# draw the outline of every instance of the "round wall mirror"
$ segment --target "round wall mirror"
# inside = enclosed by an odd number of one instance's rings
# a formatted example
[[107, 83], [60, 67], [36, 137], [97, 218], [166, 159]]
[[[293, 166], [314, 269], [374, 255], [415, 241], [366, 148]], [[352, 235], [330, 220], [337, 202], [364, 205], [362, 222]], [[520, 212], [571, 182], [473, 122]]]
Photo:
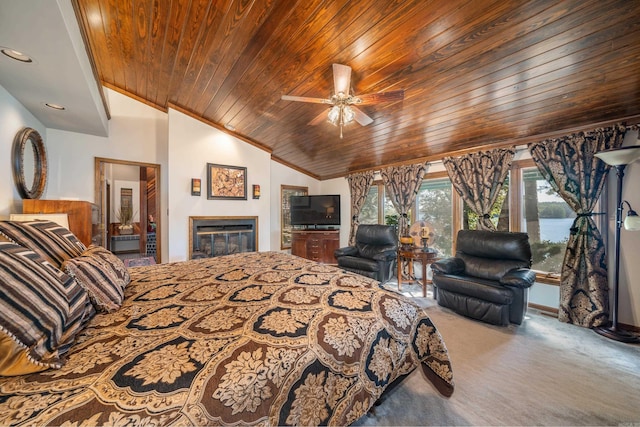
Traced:
[[16, 134], [13, 145], [12, 167], [14, 180], [19, 193], [23, 199], [37, 199], [41, 197], [46, 186], [47, 172], [47, 159], [44, 143], [40, 135], [35, 129], [29, 128], [24, 128]]

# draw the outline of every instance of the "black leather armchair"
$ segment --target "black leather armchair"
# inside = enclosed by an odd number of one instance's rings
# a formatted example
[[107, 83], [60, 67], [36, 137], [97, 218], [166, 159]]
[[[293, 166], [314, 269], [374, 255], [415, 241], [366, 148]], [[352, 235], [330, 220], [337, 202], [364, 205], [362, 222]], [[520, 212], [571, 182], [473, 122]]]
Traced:
[[458, 234], [456, 245], [456, 256], [438, 261], [432, 264], [434, 293], [439, 305], [449, 308], [458, 313], [479, 320], [498, 325], [521, 324], [527, 309], [529, 289], [535, 281], [535, 274], [531, 269], [531, 250], [527, 233], [471, 230], [461, 230]]
[[384, 284], [391, 277], [397, 254], [397, 238], [393, 226], [364, 224], [358, 226], [355, 245], [338, 249], [334, 253], [339, 267], [377, 280]]

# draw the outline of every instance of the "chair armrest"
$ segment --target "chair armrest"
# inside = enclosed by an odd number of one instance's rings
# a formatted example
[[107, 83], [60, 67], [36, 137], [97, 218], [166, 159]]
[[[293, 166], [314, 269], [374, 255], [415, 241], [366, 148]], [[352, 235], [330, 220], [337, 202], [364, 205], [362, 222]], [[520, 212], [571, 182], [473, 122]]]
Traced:
[[504, 275], [500, 280], [501, 284], [518, 288], [528, 288], [532, 286], [535, 281], [536, 276], [535, 272], [529, 269], [524, 268], [520, 268], [511, 270]]
[[374, 255], [373, 259], [377, 261], [389, 261], [393, 260], [397, 258], [397, 251], [395, 250], [387, 250]]
[[344, 256], [354, 256], [358, 254], [358, 250], [357, 248], [353, 246], [348, 246], [350, 247], [345, 247], [337, 249], [334, 251], [334, 255], [336, 258]]
[[431, 264], [431, 268], [433, 273], [440, 274], [462, 274], [465, 270], [465, 264], [463, 260], [459, 258], [451, 257], [449, 258], [442, 259]]

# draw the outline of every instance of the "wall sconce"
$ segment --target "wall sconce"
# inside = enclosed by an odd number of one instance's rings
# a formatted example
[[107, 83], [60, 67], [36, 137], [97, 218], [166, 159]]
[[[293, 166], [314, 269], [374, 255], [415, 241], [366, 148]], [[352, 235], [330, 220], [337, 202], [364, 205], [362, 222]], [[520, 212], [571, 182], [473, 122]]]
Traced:
[[259, 199], [260, 197], [260, 185], [253, 185], [253, 199]]
[[200, 196], [201, 194], [201, 179], [199, 179], [193, 178], [195, 179], [191, 179], [191, 195], [194, 196]]

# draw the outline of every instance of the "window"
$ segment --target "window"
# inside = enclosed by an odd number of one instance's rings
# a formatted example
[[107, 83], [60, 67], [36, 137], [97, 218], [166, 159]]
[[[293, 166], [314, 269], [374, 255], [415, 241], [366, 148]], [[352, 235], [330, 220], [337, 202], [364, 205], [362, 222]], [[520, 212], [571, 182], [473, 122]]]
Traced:
[[372, 184], [359, 216], [359, 222], [362, 224], [381, 224], [396, 225], [398, 214], [392, 202], [387, 195], [382, 181], [377, 181]]
[[435, 237], [433, 242], [428, 242], [429, 246], [438, 250], [438, 252], [444, 256], [451, 256], [453, 248], [453, 232], [454, 228], [453, 217], [453, 190], [450, 179], [445, 174], [433, 174], [434, 178], [425, 178], [420, 188], [416, 198], [417, 204], [416, 210], [417, 216], [416, 220], [423, 220], [429, 223], [434, 228]]
[[514, 207], [517, 207], [516, 225], [513, 231], [522, 231], [528, 233], [532, 251], [533, 264], [532, 269], [544, 274], [549, 278], [559, 278], [571, 227], [576, 215], [563, 199], [555, 192], [539, 172], [533, 161], [516, 162], [514, 173], [518, 182], [517, 197], [514, 201]]
[[290, 201], [290, 197], [296, 195], [308, 195], [308, 187], [301, 187], [282, 185], [281, 188], [281, 249], [291, 249], [291, 232], [293, 228], [298, 228], [298, 226], [291, 226]]
[[372, 185], [367, 196], [363, 206], [362, 206], [359, 217], [359, 222], [362, 224], [375, 224], [379, 223], [378, 206], [378, 185]]
[[[522, 231], [528, 233], [532, 249], [533, 268], [537, 273], [537, 281], [558, 284], [571, 226], [576, 214], [551, 187], [538, 171], [533, 159], [513, 161], [511, 170], [490, 213], [492, 220], [499, 231]], [[476, 229], [478, 218], [461, 199], [453, 188], [446, 172], [437, 172], [426, 175], [416, 198], [416, 204], [410, 217], [409, 225], [418, 220], [424, 220], [432, 224], [436, 232], [436, 237], [430, 245], [436, 248], [445, 256], [453, 255], [455, 237], [459, 229]], [[397, 224], [397, 213], [385, 192], [384, 186], [381, 181], [375, 181], [371, 188], [360, 216], [360, 223]], [[596, 216], [596, 221], [600, 230], [606, 229], [606, 216]], [[606, 195], [603, 191], [603, 196], [593, 212], [601, 212]]]

